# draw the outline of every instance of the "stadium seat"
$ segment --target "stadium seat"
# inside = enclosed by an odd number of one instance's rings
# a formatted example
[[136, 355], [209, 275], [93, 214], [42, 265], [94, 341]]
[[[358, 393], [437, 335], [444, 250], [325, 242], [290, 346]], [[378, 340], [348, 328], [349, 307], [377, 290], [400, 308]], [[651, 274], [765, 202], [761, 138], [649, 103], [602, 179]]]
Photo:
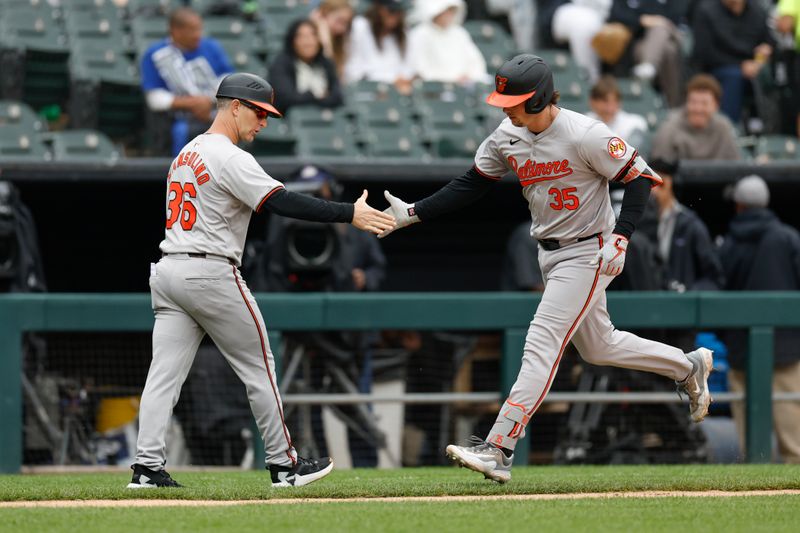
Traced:
[[548, 65], [555, 74], [561, 72], [578, 71], [579, 67], [575, 63], [568, 50], [558, 49], [540, 49], [535, 51], [535, 54], [542, 58]]
[[34, 10], [26, 11], [11, 10], [4, 12], [0, 20], [0, 71], [3, 79], [0, 86], [3, 97], [23, 100], [36, 108], [51, 104], [62, 104], [68, 85], [67, 59], [68, 53], [66, 36], [62, 33], [48, 12]]
[[418, 140], [418, 134], [412, 127], [405, 128], [402, 127], [390, 129], [380, 128], [372, 129], [364, 133], [364, 138], [367, 144], [367, 150], [370, 156], [377, 157], [394, 157], [411, 158], [417, 161], [423, 161], [431, 159]]
[[299, 0], [256, 0], [261, 13], [290, 13], [296, 15], [298, 18], [307, 16], [311, 9], [309, 6], [310, 2]]
[[38, 134], [31, 134], [18, 127], [2, 127], [0, 130], [0, 163], [7, 163], [13, 161], [49, 161], [51, 157], [45, 146], [40, 139]]
[[142, 114], [144, 109], [144, 98], [141, 90], [139, 78], [134, 64], [126, 57], [111, 49], [105, 50], [90, 47], [85, 49], [77, 48], [70, 61], [71, 75], [69, 108], [72, 127], [99, 130], [113, 138], [129, 138], [138, 134], [143, 126]]
[[295, 155], [297, 139], [286, 122], [279, 120], [269, 122], [269, 127], [261, 130], [257, 135], [250, 149], [251, 153], [256, 156], [291, 156]]
[[341, 131], [333, 127], [304, 127], [296, 130], [296, 134], [298, 141], [298, 155], [306, 157], [346, 157], [352, 159], [358, 159], [362, 157], [351, 133]]
[[287, 117], [288, 121], [295, 130], [308, 127], [317, 128], [321, 128], [330, 127], [342, 132], [352, 131], [352, 126], [347, 117], [347, 111], [343, 108], [331, 109], [314, 106], [294, 106], [287, 113]]
[[295, 21], [302, 18], [307, 18], [310, 9], [304, 6], [303, 9], [299, 9], [287, 11], [268, 11], [262, 14], [265, 21], [266, 31], [270, 39], [279, 39], [282, 41], [287, 32], [290, 25]]
[[755, 155], [757, 160], [762, 161], [787, 160], [796, 160], [800, 159], [800, 146], [796, 137], [783, 135], [765, 135], [758, 138], [755, 148]]
[[509, 59], [515, 55], [515, 51], [513, 46], [509, 46], [507, 42], [501, 41], [496, 42], [486, 42], [476, 43], [479, 49], [483, 55], [487, 65], [487, 70], [493, 73]]
[[466, 87], [455, 83], [436, 81], [431, 81], [415, 80], [414, 87], [413, 97], [419, 104], [423, 104], [427, 102], [459, 102], [462, 106], [473, 104], [476, 99], [476, 91], [475, 87]]
[[166, 23], [163, 17], [167, 15], [173, 10], [184, 5], [183, 0], [128, 0], [127, 6], [128, 16], [134, 21], [141, 17], [147, 18], [160, 17], [166, 26]]
[[121, 156], [110, 139], [100, 132], [89, 130], [70, 130], [66, 131], [47, 133], [42, 135], [42, 140], [52, 146], [53, 161], [61, 162], [101, 162], [111, 164]]
[[34, 135], [47, 130], [46, 124], [29, 106], [22, 102], [18, 101], [0, 100], [0, 128], [17, 128], [21, 131]]
[[343, 86], [345, 101], [348, 106], [355, 106], [359, 104], [380, 101], [390, 101], [397, 105], [410, 105], [411, 101], [410, 97], [399, 93], [394, 85], [386, 83], [366, 80], [360, 80], [360, 81]]
[[474, 123], [474, 118], [470, 111], [469, 107], [465, 106], [463, 102], [448, 102], [440, 101], [438, 102], [425, 102], [418, 105], [417, 110], [419, 115], [426, 130], [455, 130], [462, 129]]
[[168, 26], [165, 17], [151, 18], [138, 17], [132, 20], [130, 26], [131, 32], [131, 36], [138, 58], [152, 44], [165, 38], [168, 34]]
[[359, 130], [363, 132], [372, 129], [387, 129], [408, 128], [412, 126], [411, 114], [412, 108], [389, 101], [377, 101], [375, 102], [366, 102], [361, 104], [355, 108], [351, 108], [355, 114], [356, 123]]
[[221, 41], [220, 43], [223, 47], [231, 62], [235, 71], [244, 72], [249, 72], [261, 75], [266, 72], [267, 68], [263, 61], [259, 57], [245, 42]]
[[509, 50], [513, 50], [514, 46], [512, 37], [505, 28], [495, 21], [487, 20], [468, 20], [464, 22], [464, 27], [478, 46], [489, 43], [500, 43]]
[[127, 36], [123, 30], [121, 21], [117, 18], [110, 18], [100, 14], [92, 12], [74, 11], [68, 11], [64, 18], [64, 24], [66, 32], [70, 40], [75, 38], [82, 39], [108, 39], [127, 40]]
[[431, 139], [432, 153], [436, 156], [443, 158], [473, 158], [478, 147], [484, 139], [483, 133], [480, 129], [474, 128], [467, 128], [463, 130], [445, 130], [435, 132]]
[[638, 111], [643, 114], [645, 110], [661, 109], [666, 107], [663, 97], [655, 90], [651, 84], [636, 79], [624, 78], [619, 78], [616, 80], [622, 96], [623, 105], [626, 109], [630, 107], [636, 107]]
[[124, 14], [123, 10], [117, 6], [113, 0], [61, 0], [62, 10], [65, 18], [75, 13], [80, 13], [84, 15], [97, 18], [122, 19]]

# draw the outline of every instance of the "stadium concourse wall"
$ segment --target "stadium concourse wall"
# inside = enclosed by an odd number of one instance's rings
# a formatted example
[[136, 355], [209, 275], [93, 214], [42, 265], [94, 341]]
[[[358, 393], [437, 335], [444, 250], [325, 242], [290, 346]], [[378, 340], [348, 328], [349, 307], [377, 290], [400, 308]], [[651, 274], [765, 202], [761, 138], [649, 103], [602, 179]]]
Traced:
[[[349, 294], [322, 293], [286, 294], [257, 294], [274, 346], [279, 346], [278, 337], [283, 331], [403, 329], [428, 330], [501, 330], [504, 338], [501, 365], [501, 395], [507, 394], [518, 372], [528, 324], [539, 302], [540, 295], [527, 293], [395, 293]], [[768, 462], [771, 456], [773, 337], [774, 327], [800, 327], [800, 293], [734, 293], [702, 292], [680, 293], [609, 293], [609, 308], [617, 326], [623, 328], [710, 328], [739, 327], [749, 329], [749, 355], [747, 363], [746, 430], [747, 458], [749, 462]], [[23, 333], [51, 331], [146, 331], [152, 329], [153, 317], [148, 294], [4, 294], [0, 298], [0, 473], [20, 472], [22, 457], [22, 392], [21, 381]], [[527, 443], [520, 443], [520, 457], [526, 457]]]

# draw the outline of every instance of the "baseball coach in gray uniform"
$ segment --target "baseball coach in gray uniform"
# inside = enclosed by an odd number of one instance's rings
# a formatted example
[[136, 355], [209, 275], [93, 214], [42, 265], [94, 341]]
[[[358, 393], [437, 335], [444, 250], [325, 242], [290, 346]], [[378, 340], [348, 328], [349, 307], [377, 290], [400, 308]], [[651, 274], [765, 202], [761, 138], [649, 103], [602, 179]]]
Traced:
[[[627, 244], [644, 209], [652, 187], [660, 185], [661, 178], [651, 170], [635, 148], [609, 130], [605, 124], [559, 106], [550, 68], [540, 57], [527, 54], [514, 57], [499, 68], [495, 80], [495, 90], [487, 99], [488, 104], [502, 108], [507, 117], [477, 150], [473, 167], [432, 195], [411, 205], [385, 192], [390, 207], [385, 212], [396, 216], [397, 226], [380, 234], [383, 238], [399, 227], [426, 220], [474, 202], [508, 172], [515, 174], [531, 213], [531, 236], [539, 242], [539, 261], [546, 289], [528, 330], [520, 372], [486, 440], [476, 437], [471, 446], [449, 445], [445, 453], [458, 463], [502, 484], [510, 479], [514, 447], [549, 390], [567, 344], [572, 341], [584, 359], [590, 363], [648, 371], [671, 378], [690, 398], [690, 416], [697, 423], [706, 416], [711, 399], [706, 381], [713, 365], [712, 353], [704, 348], [685, 354], [682, 350], [614, 329], [607, 310], [605, 288], [623, 269]], [[609, 198], [609, 181], [624, 183], [625, 190], [620, 216], [616, 221]]]
[[269, 83], [253, 74], [239, 73], [226, 76], [216, 93], [218, 113], [209, 130], [190, 141], [169, 166], [167, 181], [165, 238], [160, 245], [162, 259], [151, 267], [150, 284], [155, 317], [152, 360], [141, 400], [137, 451], [130, 488], [180, 487], [165, 470], [165, 433], [173, 410], [202, 338], [208, 333], [245, 386], [248, 399], [265, 446], [266, 463], [274, 486], [303, 486], [327, 475], [334, 466], [330, 458], [308, 459], [298, 456], [286, 426], [274, 369], [274, 361], [262, 315], [238, 269], [252, 212], [266, 209], [283, 216], [321, 222], [347, 222], [360, 229], [378, 234], [395, 226], [393, 217], [366, 205], [367, 191], [353, 204], [330, 202], [285, 190], [282, 184], [266, 173], [252, 155], [236, 146], [241, 141], [251, 142], [259, 130], [267, 126], [267, 117], [282, 117], [273, 105], [274, 93]]

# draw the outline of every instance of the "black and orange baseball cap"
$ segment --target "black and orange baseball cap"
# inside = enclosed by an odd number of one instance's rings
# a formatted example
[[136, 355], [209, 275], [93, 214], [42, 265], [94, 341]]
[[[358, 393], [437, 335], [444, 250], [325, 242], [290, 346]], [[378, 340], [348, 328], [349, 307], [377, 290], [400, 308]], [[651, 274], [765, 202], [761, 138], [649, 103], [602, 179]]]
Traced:
[[497, 71], [495, 78], [495, 90], [487, 97], [486, 102], [490, 105], [503, 108], [512, 107], [524, 102], [530, 102], [526, 107], [526, 113], [538, 113], [552, 100], [554, 91], [552, 71], [542, 58], [531, 54], [520, 54], [505, 62]]
[[267, 81], [260, 77], [249, 73], [235, 73], [227, 76], [221, 81], [216, 94], [216, 98], [223, 97], [244, 100], [267, 112], [268, 116], [279, 118], [283, 116], [274, 106], [275, 93], [272, 87]]

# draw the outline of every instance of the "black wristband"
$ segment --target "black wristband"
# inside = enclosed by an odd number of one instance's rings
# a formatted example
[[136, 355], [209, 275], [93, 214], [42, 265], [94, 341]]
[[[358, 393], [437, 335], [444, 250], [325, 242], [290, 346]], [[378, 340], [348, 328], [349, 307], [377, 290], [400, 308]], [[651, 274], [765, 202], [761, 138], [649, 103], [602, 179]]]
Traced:
[[640, 219], [645, 209], [650, 194], [651, 180], [645, 178], [639, 177], [625, 185], [624, 194], [620, 213], [613, 233], [621, 235], [629, 239], [635, 230], [636, 225]]

